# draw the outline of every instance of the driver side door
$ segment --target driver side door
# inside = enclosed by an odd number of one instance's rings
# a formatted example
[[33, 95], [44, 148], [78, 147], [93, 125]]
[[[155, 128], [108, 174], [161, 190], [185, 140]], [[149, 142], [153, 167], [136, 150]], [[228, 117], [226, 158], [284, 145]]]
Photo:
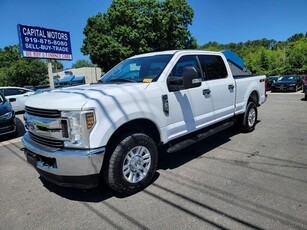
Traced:
[[[211, 98], [207, 96], [208, 87], [205, 81], [202, 80], [201, 86], [193, 88], [185, 89], [182, 87], [178, 87], [178, 89], [173, 89], [169, 87], [168, 98], [169, 110], [169, 114], [170, 124], [168, 128], [168, 139], [171, 140], [181, 136], [195, 131], [206, 126], [214, 119], [213, 107], [212, 103]], [[184, 67], [194, 67], [197, 71], [199, 78], [203, 79], [200, 65], [198, 59], [196, 55], [186, 55], [179, 57], [169, 76], [169, 78], [177, 77], [179, 82], [180, 82], [183, 77], [182, 74]]]

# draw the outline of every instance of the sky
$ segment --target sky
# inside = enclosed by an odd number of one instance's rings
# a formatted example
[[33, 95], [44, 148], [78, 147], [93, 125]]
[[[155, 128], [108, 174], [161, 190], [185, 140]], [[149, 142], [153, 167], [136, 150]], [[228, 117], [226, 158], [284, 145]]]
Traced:
[[[280, 41], [284, 41], [296, 33], [307, 33], [307, 0], [197, 0], [186, 0], [194, 11], [194, 15], [193, 22], [189, 29], [199, 45], [213, 41], [223, 44], [243, 42], [265, 38]], [[17, 24], [41, 27], [63, 31], [68, 31], [70, 34], [73, 57], [73, 61], [61, 61], [65, 68], [71, 68], [72, 64], [81, 59], [89, 60], [89, 56], [84, 56], [80, 50], [84, 40], [83, 30], [86, 25], [88, 18], [95, 15], [100, 12], [105, 13], [113, 0], [22, 0], [0, 0], [0, 48], [19, 43], [17, 29]]]

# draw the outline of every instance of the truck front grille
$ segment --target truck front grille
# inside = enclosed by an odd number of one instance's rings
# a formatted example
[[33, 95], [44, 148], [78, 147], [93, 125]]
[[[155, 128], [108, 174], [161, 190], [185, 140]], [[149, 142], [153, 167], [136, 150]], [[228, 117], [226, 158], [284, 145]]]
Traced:
[[42, 137], [32, 134], [34, 133], [29, 132], [29, 135], [32, 140], [40, 144], [55, 148], [63, 148], [64, 146], [64, 141], [57, 140], [45, 138], [46, 137]]
[[31, 115], [39, 117], [56, 118], [60, 118], [61, 116], [61, 112], [57, 110], [40, 109], [26, 106], [25, 109], [26, 112]]

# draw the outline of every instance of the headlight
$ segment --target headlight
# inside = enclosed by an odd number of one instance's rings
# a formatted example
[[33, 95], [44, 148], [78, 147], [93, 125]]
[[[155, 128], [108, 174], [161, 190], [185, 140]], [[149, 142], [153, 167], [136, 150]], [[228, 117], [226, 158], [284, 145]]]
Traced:
[[13, 114], [13, 112], [7, 112], [7, 113], [1, 116], [0, 117], [1, 118], [7, 120], [12, 118]]
[[290, 86], [296, 86], [296, 84], [290, 84]]
[[90, 148], [90, 144], [89, 137], [91, 132], [95, 125], [95, 115], [94, 111], [90, 110], [92, 111], [86, 111], [66, 112], [62, 112], [62, 118], [67, 118], [68, 124], [68, 126], [69, 140], [63, 142], [65, 147], [76, 148]]

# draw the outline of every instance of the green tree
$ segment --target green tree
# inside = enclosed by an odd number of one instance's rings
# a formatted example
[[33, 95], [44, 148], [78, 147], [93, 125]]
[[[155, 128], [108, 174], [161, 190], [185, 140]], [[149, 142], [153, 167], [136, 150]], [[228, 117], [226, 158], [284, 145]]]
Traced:
[[219, 51], [229, 49], [238, 54], [244, 60], [245, 64], [253, 73], [258, 74], [280, 75], [287, 74], [307, 74], [307, 37], [302, 33], [291, 36], [285, 41], [280, 41], [264, 39], [244, 42], [246, 43], [240, 43], [220, 44], [216, 42], [210, 42], [203, 45], [199, 48], [207, 50]]
[[96, 65], [91, 63], [90, 61], [86, 60], [77, 60], [76, 63], [75, 62], [72, 66], [72, 68], [90, 67], [95, 67]]
[[85, 38], [81, 50], [85, 55], [89, 55], [92, 62], [96, 64], [105, 71], [107, 71], [120, 61], [132, 55], [147, 52], [171, 49], [197, 48], [196, 39], [191, 36], [188, 26], [192, 24], [194, 13], [192, 9], [185, 0], [166, 0], [162, 2], [157, 0], [114, 0], [104, 15], [100, 13], [88, 19], [86, 27], [84, 29]]
[[39, 84], [44, 81], [47, 77], [47, 66], [45, 62], [37, 59], [21, 58], [18, 44], [12, 46], [5, 47], [2, 49], [0, 49], [0, 85], [3, 86], [10, 86], [8, 85], [14, 86], [35, 85]]
[[302, 38], [302, 39], [292, 42], [289, 43], [286, 49], [288, 69], [288, 74], [295, 73], [307, 73], [307, 38]]
[[63, 70], [64, 68], [63, 64], [59, 61], [57, 60], [51, 60], [53, 72], [57, 72], [59, 70]]
[[7, 46], [2, 49], [0, 47], [0, 68], [7, 67], [8, 67], [17, 60], [18, 60], [21, 58], [20, 55], [19, 46], [17, 45], [13, 45], [11, 46]]

